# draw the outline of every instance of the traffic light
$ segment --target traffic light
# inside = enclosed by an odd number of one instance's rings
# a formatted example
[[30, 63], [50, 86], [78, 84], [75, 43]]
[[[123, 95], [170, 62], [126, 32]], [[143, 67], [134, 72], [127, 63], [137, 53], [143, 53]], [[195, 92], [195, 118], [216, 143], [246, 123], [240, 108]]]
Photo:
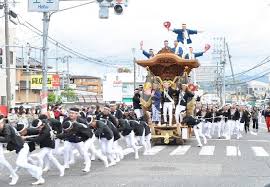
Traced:
[[113, 7], [115, 14], [120, 15], [123, 13], [124, 7], [124, 6], [127, 7], [128, 5], [128, 0], [96, 0], [97, 3], [99, 3], [99, 8], [100, 6], [99, 12], [99, 16], [101, 19], [105, 19], [109, 18], [109, 8], [112, 7]]
[[128, 0], [114, 0], [113, 5], [115, 14], [120, 15], [123, 13], [124, 7], [123, 9], [124, 5], [126, 8], [128, 5]]
[[123, 8], [121, 4], [116, 4], [114, 7], [114, 9], [115, 13], [119, 15], [123, 13]]

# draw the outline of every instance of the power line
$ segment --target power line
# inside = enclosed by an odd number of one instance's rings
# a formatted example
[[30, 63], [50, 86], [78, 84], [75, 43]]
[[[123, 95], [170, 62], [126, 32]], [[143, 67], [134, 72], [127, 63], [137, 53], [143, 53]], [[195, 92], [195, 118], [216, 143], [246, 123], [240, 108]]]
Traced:
[[[87, 56], [70, 48], [64, 44], [63, 44], [60, 42], [59, 42], [53, 38], [49, 36], [48, 37], [50, 42], [55, 45], [58, 44], [58, 47], [63, 50], [72, 54], [80, 58], [81, 59], [83, 59], [99, 65], [112, 67], [117, 68], [114, 64], [107, 63], [101, 60], [90, 57]], [[22, 20], [22, 18], [19, 14], [17, 18], [19, 23], [19, 24], [24, 26], [33, 32], [41, 37], [42, 35], [42, 31], [41, 31], [37, 28], [27, 21], [24, 21], [24, 23], [21, 22], [19, 18], [19, 16]]]
[[[270, 62], [270, 56], [267, 57], [261, 61], [261, 62], [249, 69], [239, 73], [238, 73], [234, 75], [238, 77], [245, 74], [261, 66], [269, 62]], [[233, 76], [226, 76], [226, 78], [231, 77]]]
[[94, 3], [97, 1], [92, 1], [90, 2], [84, 3], [74, 6], [62, 9], [51, 13], [50, 16], [50, 18], [53, 14], [64, 11], [69, 10], [83, 6]]
[[[270, 72], [270, 68], [268, 68], [268, 69], [264, 71], [264, 72], [266, 73], [264, 73], [263, 75], [247, 80], [245, 80], [239, 83], [231, 83], [225, 85], [242, 85], [248, 83], [246, 82], [250, 82], [250, 81], [259, 79], [269, 74]], [[265, 71], [268, 71], [266, 72], [265, 72]], [[263, 73], [262, 71], [261, 73]]]

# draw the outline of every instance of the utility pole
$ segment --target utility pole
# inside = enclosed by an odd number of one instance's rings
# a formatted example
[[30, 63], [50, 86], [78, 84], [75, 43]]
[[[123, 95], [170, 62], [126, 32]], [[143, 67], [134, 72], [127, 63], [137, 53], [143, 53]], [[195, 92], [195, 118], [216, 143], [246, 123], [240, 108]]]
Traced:
[[133, 64], [134, 78], [134, 86], [133, 84], [134, 87], [134, 91], [136, 88], [136, 64], [135, 51], [137, 49], [133, 48], [132, 47], [133, 60]]
[[222, 50], [223, 54], [223, 58], [222, 63], [223, 67], [222, 76], [222, 94], [223, 92], [222, 97], [223, 97], [222, 101], [222, 105], [224, 106], [226, 102], [226, 94], [225, 79], [225, 73], [226, 57], [226, 52], [225, 54], [226, 49], [226, 45], [225, 36], [223, 39], [223, 52]]
[[29, 88], [30, 90], [29, 82], [29, 78], [30, 74], [29, 71], [30, 61], [31, 47], [29, 43], [27, 43], [28, 50], [27, 54], [26, 65], [26, 102], [29, 103]]
[[[56, 60], [55, 58], [56, 62], [56, 74], [59, 75], [58, 68], [59, 70], [58, 65], [58, 59], [59, 61], [58, 53], [58, 45], [60, 44], [56, 43]], [[55, 96], [55, 104], [58, 100], [58, 96], [60, 95], [58, 95], [60, 91], [60, 84], [57, 88]]]
[[70, 69], [69, 58], [73, 58], [70, 56], [64, 56], [63, 59], [64, 64], [66, 61], [67, 65], [67, 76], [66, 74], [67, 80], [67, 88], [71, 87], [70, 86]]
[[67, 64], [67, 86], [69, 89], [70, 85], [70, 74], [69, 61], [69, 57], [67, 57], [67, 62], [66, 60]]
[[49, 14], [48, 12], [44, 12], [43, 15], [43, 45], [42, 52], [43, 50], [42, 61], [42, 91], [41, 98], [42, 114], [43, 114], [47, 113], [48, 95], [47, 78], [47, 72], [48, 72], [47, 68], [48, 60], [47, 56], [48, 51], [47, 46], [48, 31], [50, 18], [49, 20]]
[[236, 91], [236, 95], [237, 103], [239, 101], [239, 97], [238, 90], [236, 83], [234, 72], [232, 64], [231, 56], [232, 57], [230, 54], [228, 43], [226, 43], [226, 45], [227, 53], [230, 65], [231, 73], [232, 73], [233, 83]]
[[5, 23], [5, 50], [6, 68], [6, 102], [8, 110], [10, 109], [11, 105], [11, 88], [10, 71], [10, 56], [9, 39], [9, 13], [8, 0], [4, 0], [4, 5]]
[[224, 105], [226, 101], [225, 100], [226, 93], [225, 88], [225, 65], [226, 61], [225, 46], [226, 48], [225, 38], [221, 37], [216, 37], [218, 38], [214, 38], [214, 44], [213, 55], [213, 59], [216, 63], [217, 70], [216, 71], [216, 83], [217, 95], [220, 99], [220, 104]]

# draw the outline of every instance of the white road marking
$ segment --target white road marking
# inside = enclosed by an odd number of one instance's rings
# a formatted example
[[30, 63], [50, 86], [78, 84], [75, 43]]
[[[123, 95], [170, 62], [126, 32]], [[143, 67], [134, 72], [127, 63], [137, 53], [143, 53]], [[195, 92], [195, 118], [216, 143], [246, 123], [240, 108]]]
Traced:
[[214, 154], [215, 146], [203, 146], [199, 154], [199, 155], [203, 155], [210, 156]]
[[226, 146], [226, 155], [229, 156], [241, 156], [241, 151], [240, 153], [239, 147], [233, 146]]
[[175, 155], [182, 155], [186, 154], [186, 152], [192, 147], [189, 145], [185, 145], [183, 146], [179, 146], [169, 154], [172, 156]]
[[[233, 139], [228, 140], [226, 139], [210, 139], [206, 140], [209, 142], [214, 141], [223, 141], [238, 142], [257, 142], [270, 143], [270, 140], [247, 140], [239, 139], [241, 140]], [[190, 138], [190, 140], [195, 140], [193, 141], [197, 140], [194, 138]]]
[[154, 155], [166, 148], [168, 146], [155, 146], [151, 148], [151, 150], [147, 152], [148, 153], [144, 155]]
[[255, 156], [262, 157], [268, 157], [269, 155], [265, 150], [263, 147], [252, 147], [253, 152], [254, 150]]
[[[127, 148], [123, 150], [123, 153], [125, 156], [129, 154], [134, 152], [133, 148]], [[138, 150], [142, 148], [142, 146], [137, 146]]]

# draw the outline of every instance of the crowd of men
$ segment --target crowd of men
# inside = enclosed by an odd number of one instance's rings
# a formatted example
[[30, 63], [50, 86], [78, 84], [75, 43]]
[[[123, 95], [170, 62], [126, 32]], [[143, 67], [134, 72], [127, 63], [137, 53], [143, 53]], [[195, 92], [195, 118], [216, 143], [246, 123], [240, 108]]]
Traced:
[[[0, 164], [4, 165], [9, 171], [11, 180], [10, 185], [16, 185], [19, 179], [18, 173], [20, 168], [26, 169], [32, 177], [37, 180], [31, 184], [35, 185], [44, 184], [43, 172], [47, 172], [52, 169], [51, 164], [53, 164], [59, 172], [60, 177], [65, 176], [65, 170], [70, 168], [76, 161], [76, 157], [79, 156], [83, 159], [84, 166], [82, 172], [90, 172], [91, 166], [91, 161], [97, 158], [103, 162], [106, 168], [113, 166], [120, 162], [124, 157], [123, 149], [118, 142], [121, 139], [125, 140], [127, 147], [131, 147], [134, 151], [134, 158], [139, 159], [138, 145], [143, 146], [143, 154], [146, 155], [150, 153], [151, 147], [151, 131], [149, 125], [151, 123], [158, 126], [165, 125], [170, 126], [183, 124], [192, 127], [199, 147], [203, 146], [199, 137], [203, 137], [203, 143], [206, 144], [208, 139], [213, 137], [230, 139], [235, 136], [236, 139], [240, 139], [244, 130], [247, 134], [250, 130], [250, 123], [253, 124], [253, 133], [257, 133], [260, 114], [264, 116], [266, 121], [268, 132], [270, 132], [270, 107], [261, 112], [256, 107], [250, 108], [234, 104], [221, 107], [214, 105], [200, 105], [200, 98], [188, 89], [187, 85], [178, 84], [176, 89], [172, 89], [172, 84], [168, 81], [164, 81], [162, 87], [162, 92], [159, 84], [154, 83], [152, 87], [151, 98], [152, 103], [150, 111], [144, 110], [141, 101], [143, 94], [143, 85], [134, 91], [133, 106], [129, 107], [123, 104], [119, 105], [112, 103], [101, 108], [97, 106], [83, 107], [82, 108], [72, 107], [67, 110], [60, 106], [49, 106], [47, 114], [41, 114], [40, 109], [11, 108], [8, 117], [0, 114]], [[204, 54], [208, 49], [200, 53], [194, 53], [192, 47], [187, 45], [192, 43], [189, 35], [198, 33], [199, 32], [187, 29], [184, 23], [181, 29], [177, 29], [171, 30], [177, 34], [177, 39], [174, 43], [174, 48], [170, 48], [167, 39], [164, 43], [164, 48], [171, 50], [181, 57], [188, 59], [193, 59]], [[15, 163], [15, 168], [5, 159], [4, 150], [15, 151], [17, 155]], [[195, 100], [197, 104], [192, 115], [188, 113], [188, 103]], [[148, 53], [143, 50], [143, 43], [140, 44], [144, 54], [148, 59], [154, 56], [153, 49]], [[96, 147], [97, 143], [102, 151], [98, 151]], [[151, 121], [146, 117], [151, 115]], [[62, 157], [62, 164], [58, 159]]]
[[[199, 148], [202, 144], [199, 137], [202, 137], [206, 144], [207, 139], [216, 138], [220, 138], [228, 139], [234, 138], [239, 139], [243, 136], [243, 132], [255, 135], [258, 133], [259, 122], [263, 118], [265, 120], [268, 132], [270, 132], [270, 106], [264, 109], [260, 109], [256, 107], [251, 107], [235, 104], [227, 104], [223, 106], [215, 104], [202, 104], [201, 99], [202, 95], [199, 96], [195, 91], [191, 91], [187, 84], [178, 84], [175, 89], [169, 81], [164, 81], [163, 85], [153, 84], [151, 96], [152, 102], [152, 108], [149, 110], [151, 118], [152, 124], [159, 126], [170, 126], [187, 125], [193, 129]], [[143, 112], [140, 100], [144, 93], [141, 85], [139, 88], [134, 91], [133, 104], [136, 114], [140, 116]], [[250, 127], [251, 123], [253, 128], [251, 131]], [[195, 106], [193, 109], [191, 105]]]
[[[44, 184], [45, 180], [42, 174], [51, 170], [51, 164], [55, 165], [59, 172], [60, 177], [65, 176], [65, 170], [70, 168], [75, 162], [78, 153], [84, 161], [84, 166], [81, 172], [89, 172], [91, 167], [91, 160], [97, 158], [103, 162], [105, 167], [110, 167], [115, 165], [124, 158], [123, 150], [118, 141], [121, 139], [125, 140], [127, 147], [131, 147], [134, 151], [134, 158], [139, 159], [138, 145], [143, 146], [143, 154], [148, 154], [151, 148], [151, 134], [150, 129], [143, 117], [137, 118], [135, 112], [124, 105], [120, 107], [113, 104], [106, 105], [100, 109], [95, 106], [79, 108], [73, 107], [65, 110], [59, 106], [48, 107], [48, 114], [40, 114], [40, 111], [35, 109], [27, 110], [22, 107], [18, 109], [11, 109], [7, 118], [0, 114], [0, 164], [4, 165], [9, 171], [11, 179], [10, 185], [15, 185], [19, 178], [18, 172], [19, 168], [23, 168], [27, 170], [31, 176], [37, 180], [33, 185]], [[15, 151], [17, 155], [16, 162], [16, 168], [13, 168], [9, 162], [5, 159], [4, 150]], [[96, 145], [99, 145], [101, 151], [96, 150]], [[57, 160], [63, 156], [63, 163]]]
[[[140, 88], [135, 90], [133, 101], [133, 107], [129, 107], [123, 104], [118, 106], [114, 103], [100, 108], [95, 106], [79, 108], [73, 107], [68, 110], [65, 110], [59, 106], [49, 107], [47, 114], [40, 114], [39, 110], [34, 109], [27, 110], [22, 107], [18, 109], [11, 109], [7, 118], [0, 114], [0, 163], [9, 170], [11, 179], [10, 185], [15, 185], [19, 179], [18, 172], [20, 168], [26, 169], [32, 177], [38, 180], [32, 184], [44, 184], [45, 180], [42, 174], [51, 170], [51, 163], [59, 170], [59, 177], [65, 176], [65, 170], [70, 168], [76, 161], [76, 157], [79, 156], [84, 160], [84, 166], [81, 172], [90, 172], [91, 163], [96, 157], [103, 162], [105, 167], [110, 167], [115, 165], [124, 158], [123, 148], [119, 144], [120, 139], [125, 140], [127, 147], [131, 147], [134, 151], [134, 158], [139, 160], [138, 144], [144, 147], [143, 155], [147, 155], [151, 149], [151, 130], [145, 118], [145, 111], [142, 110], [140, 99], [142, 93]], [[176, 125], [185, 124], [192, 127], [199, 146], [203, 146], [199, 137], [203, 137], [203, 143], [206, 144], [208, 139], [215, 137], [230, 139], [234, 137], [237, 139], [241, 138], [243, 131], [255, 133], [258, 132], [258, 122], [261, 113], [265, 118], [268, 130], [270, 133], [270, 107], [262, 111], [255, 107], [251, 108], [234, 104], [232, 105], [226, 105], [220, 108], [215, 105], [201, 105], [198, 99], [194, 115], [186, 116], [186, 103], [184, 98], [191, 97], [192, 93], [178, 91], [178, 102], [174, 108], [175, 116], [179, 118], [176, 123], [170, 124], [172, 120], [166, 121], [167, 115], [160, 110], [149, 112], [152, 117], [153, 124], [158, 125]], [[167, 83], [165, 83], [165, 90], [157, 94], [154, 92], [158, 90], [158, 86], [154, 87], [153, 97], [152, 110], [160, 106], [167, 112], [164, 108], [170, 100], [165, 98], [170, 95], [165, 93]], [[17, 155], [15, 168], [5, 159], [4, 150], [15, 151]], [[160, 95], [164, 99], [158, 100], [154, 95]], [[99, 145], [101, 151], [97, 150], [96, 145]], [[253, 126], [253, 132], [250, 128], [251, 122]], [[62, 164], [58, 159], [63, 157]], [[161, 115], [165, 118], [161, 121]], [[157, 106], [156, 99], [159, 105]]]

